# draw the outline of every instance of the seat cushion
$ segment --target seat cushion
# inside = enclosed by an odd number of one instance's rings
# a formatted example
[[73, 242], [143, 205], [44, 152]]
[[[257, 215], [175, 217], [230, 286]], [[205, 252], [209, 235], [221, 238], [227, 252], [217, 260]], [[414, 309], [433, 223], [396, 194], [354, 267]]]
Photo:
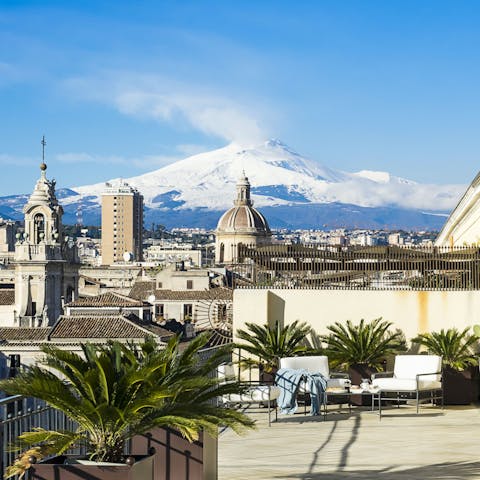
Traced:
[[[395, 358], [394, 373], [394, 377], [401, 379], [415, 379], [417, 374], [440, 372], [442, 369], [442, 357], [435, 355], [397, 355]], [[442, 375], [438, 374], [439, 375], [432, 375], [424, 376], [421, 380], [440, 381]]]
[[329, 370], [328, 357], [326, 356], [297, 356], [295, 357], [285, 357], [280, 359], [280, 368], [287, 368], [295, 370], [305, 370], [310, 373], [321, 373], [324, 377], [329, 378], [330, 374]]
[[280, 393], [280, 388], [275, 386], [268, 386], [260, 385], [258, 386], [250, 387], [242, 394], [231, 394], [223, 396], [222, 398], [224, 402], [237, 403], [248, 403], [265, 402], [275, 400], [279, 397]]
[[[395, 378], [375, 378], [372, 382], [372, 386], [377, 389], [384, 391], [416, 391], [417, 387], [416, 379], [406, 378], [407, 379]], [[441, 382], [434, 380], [419, 380], [419, 390], [426, 390], [441, 389]]]

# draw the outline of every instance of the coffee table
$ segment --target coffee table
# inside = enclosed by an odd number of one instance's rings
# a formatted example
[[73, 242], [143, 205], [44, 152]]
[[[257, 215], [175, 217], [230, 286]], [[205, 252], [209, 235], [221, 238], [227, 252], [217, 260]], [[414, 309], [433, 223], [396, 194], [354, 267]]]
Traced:
[[[358, 395], [367, 396], [367, 395], [371, 397], [371, 411], [374, 411], [374, 403], [375, 395], [378, 391], [359, 389], [351, 389], [349, 390], [328, 390], [325, 392], [324, 417], [326, 416], [327, 412], [327, 406], [329, 402], [337, 404], [337, 403], [341, 406], [346, 403], [349, 409], [350, 414], [352, 410], [352, 403], [351, 399], [352, 395]], [[345, 402], [334, 402], [335, 399], [340, 399], [343, 397], [348, 400]]]

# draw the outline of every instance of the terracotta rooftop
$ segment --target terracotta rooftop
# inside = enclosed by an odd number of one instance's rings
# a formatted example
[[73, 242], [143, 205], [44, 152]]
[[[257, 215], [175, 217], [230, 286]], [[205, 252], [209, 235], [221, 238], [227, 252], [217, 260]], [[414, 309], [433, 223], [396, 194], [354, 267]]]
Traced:
[[0, 305], [13, 305], [15, 302], [15, 290], [13, 289], [0, 289]]
[[136, 282], [130, 291], [129, 296], [140, 300], [146, 300], [150, 295], [154, 294], [157, 301], [167, 300], [176, 301], [184, 301], [207, 300], [217, 299], [224, 300], [231, 300], [233, 296], [232, 290], [224, 287], [215, 287], [208, 290], [181, 290], [155, 289], [155, 282]]
[[155, 290], [155, 281], [136, 281], [132, 287], [129, 293], [129, 297], [139, 300], [146, 300]]
[[99, 280], [96, 279], [85, 275], [79, 275], [79, 277], [84, 279], [85, 281], [90, 283], [99, 285], [104, 286], [105, 284]]
[[44, 328], [16, 327], [5, 327], [0, 329], [0, 342], [7, 342], [9, 343], [17, 341], [41, 341], [46, 340], [48, 334], [51, 329], [48, 327]]
[[97, 296], [87, 297], [82, 297], [66, 305], [69, 307], [116, 307], [120, 308], [125, 307], [142, 307], [144, 303], [141, 300], [132, 298], [127, 296], [112, 292], [108, 292]]
[[162, 289], [153, 291], [157, 301], [168, 300], [180, 300], [178, 301], [187, 300], [187, 301], [194, 300], [210, 300], [215, 299], [228, 300], [232, 300], [232, 292], [230, 289], [222, 287], [219, 287], [208, 290], [184, 290], [178, 291]]
[[113, 315], [96, 314], [82, 315], [60, 316], [56, 324], [52, 329], [49, 336], [50, 340], [76, 338], [83, 339], [87, 338], [130, 339], [142, 339], [153, 334], [161, 338], [172, 336], [171, 332], [157, 326], [149, 324], [147, 325], [141, 324], [138, 317], [131, 315], [127, 316], [119, 314]]

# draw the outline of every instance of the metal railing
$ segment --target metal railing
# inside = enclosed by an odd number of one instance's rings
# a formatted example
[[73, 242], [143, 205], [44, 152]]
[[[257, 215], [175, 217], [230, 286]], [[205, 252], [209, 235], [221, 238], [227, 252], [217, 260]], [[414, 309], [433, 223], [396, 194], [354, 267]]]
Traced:
[[480, 290], [480, 247], [395, 247], [391, 246], [373, 247], [338, 247], [315, 245], [269, 245], [257, 247], [238, 245], [238, 263], [232, 265], [234, 288], [299, 288], [330, 289], [405, 290]]
[[[21, 433], [29, 431], [37, 427], [44, 428], [50, 430], [75, 430], [77, 425], [62, 412], [54, 409], [38, 399], [22, 397], [17, 395], [5, 398], [0, 400], [0, 444], [1, 448], [0, 465], [0, 470], [1, 478], [4, 478], [5, 470], [15, 459], [19, 453], [11, 450], [11, 446], [16, 442], [18, 437]], [[68, 453], [83, 455], [85, 453], [85, 449], [80, 446]]]

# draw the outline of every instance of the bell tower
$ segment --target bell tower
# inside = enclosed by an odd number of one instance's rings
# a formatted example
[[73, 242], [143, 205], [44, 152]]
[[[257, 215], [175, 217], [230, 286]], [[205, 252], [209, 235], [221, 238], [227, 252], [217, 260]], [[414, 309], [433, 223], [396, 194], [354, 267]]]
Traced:
[[23, 208], [25, 223], [24, 234], [16, 234], [15, 259], [16, 280], [15, 285], [15, 300], [16, 310], [14, 322], [16, 326], [35, 327], [52, 325], [62, 313], [62, 302], [75, 299], [78, 291], [78, 271], [79, 265], [76, 247], [73, 241], [63, 235], [62, 224], [63, 209], [55, 196], [55, 180], [48, 180], [46, 176], [47, 166], [44, 159], [45, 139], [42, 139], [43, 160], [40, 166], [40, 177], [27, 203]]

